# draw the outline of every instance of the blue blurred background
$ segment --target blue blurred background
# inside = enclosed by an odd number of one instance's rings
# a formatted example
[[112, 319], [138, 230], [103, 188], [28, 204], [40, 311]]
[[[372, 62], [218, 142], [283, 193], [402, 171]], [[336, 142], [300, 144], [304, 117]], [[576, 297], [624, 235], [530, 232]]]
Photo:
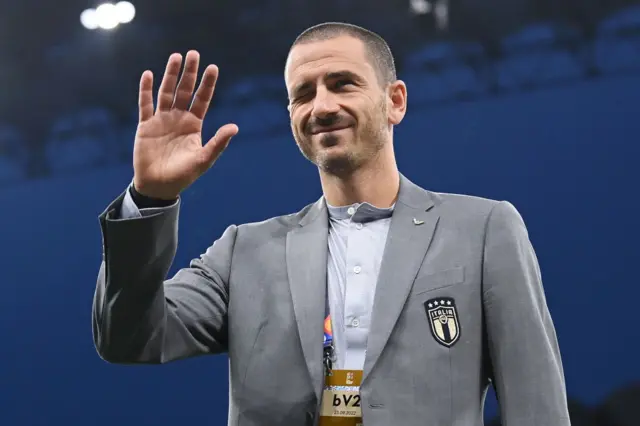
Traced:
[[[621, 426], [640, 425], [640, 346], [637, 263], [640, 259], [638, 139], [640, 132], [640, 4], [629, 0], [322, 0], [169, 1], [133, 0], [136, 18], [118, 26], [103, 6], [101, 20], [82, 10], [99, 6], [88, 0], [64, 0], [57, 2], [1, 0], [0, 5], [0, 211], [0, 263], [2, 294], [0, 298], [0, 426], [227, 424], [228, 377], [226, 356], [199, 358], [158, 367], [109, 366], [98, 357], [92, 344], [90, 310], [101, 253], [101, 240], [97, 216], [132, 180], [131, 154], [137, 116], [137, 85], [141, 72], [150, 67], [159, 79], [170, 53], [198, 49], [205, 63], [217, 63], [222, 71], [217, 93], [205, 125], [205, 139], [220, 125], [233, 120], [241, 130], [215, 167], [184, 194], [179, 247], [173, 271], [204, 251], [227, 226], [296, 211], [321, 195], [316, 169], [301, 156], [290, 134], [282, 72], [288, 46], [305, 27], [327, 20], [343, 20], [368, 27], [386, 37], [395, 53], [400, 77], [408, 84], [409, 112], [395, 134], [400, 171], [416, 183], [432, 191], [462, 193], [512, 201], [524, 217], [540, 261], [545, 288], [561, 346], [574, 425]], [[486, 423], [499, 424], [494, 396], [487, 400]]]

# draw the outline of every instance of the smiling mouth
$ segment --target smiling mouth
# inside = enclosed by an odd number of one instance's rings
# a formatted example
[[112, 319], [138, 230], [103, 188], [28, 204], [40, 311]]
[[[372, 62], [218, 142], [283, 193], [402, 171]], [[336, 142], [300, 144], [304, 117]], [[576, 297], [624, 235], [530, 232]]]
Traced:
[[340, 131], [341, 130], [347, 129], [351, 126], [342, 126], [340, 127], [330, 128], [322, 129], [315, 131], [312, 134], [314, 135], [323, 134]]

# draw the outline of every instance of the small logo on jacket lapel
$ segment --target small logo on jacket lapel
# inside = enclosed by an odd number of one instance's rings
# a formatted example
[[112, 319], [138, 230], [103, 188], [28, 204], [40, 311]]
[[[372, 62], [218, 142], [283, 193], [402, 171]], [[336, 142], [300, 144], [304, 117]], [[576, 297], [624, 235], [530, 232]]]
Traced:
[[446, 347], [451, 347], [458, 341], [461, 333], [460, 324], [454, 299], [449, 297], [442, 297], [428, 300], [424, 304], [428, 318], [432, 335], [438, 343]]

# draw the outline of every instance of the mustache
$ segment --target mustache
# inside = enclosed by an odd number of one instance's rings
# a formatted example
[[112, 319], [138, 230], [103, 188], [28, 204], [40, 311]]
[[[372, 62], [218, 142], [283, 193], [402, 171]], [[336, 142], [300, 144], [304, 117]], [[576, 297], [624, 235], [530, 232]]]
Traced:
[[352, 120], [347, 117], [337, 114], [324, 117], [317, 117], [309, 120], [305, 127], [305, 132], [308, 134], [316, 134], [322, 132], [333, 130], [341, 128], [349, 127], [353, 124]]

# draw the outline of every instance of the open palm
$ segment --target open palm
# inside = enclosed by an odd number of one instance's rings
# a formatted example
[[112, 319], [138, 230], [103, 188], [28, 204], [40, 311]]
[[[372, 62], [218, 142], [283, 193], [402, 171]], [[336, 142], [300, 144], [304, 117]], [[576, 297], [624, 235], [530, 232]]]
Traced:
[[153, 74], [149, 71], [144, 71], [140, 81], [139, 106], [139, 122], [135, 138], [134, 153], [134, 184], [138, 192], [150, 197], [169, 200], [174, 199], [208, 169], [216, 160], [227, 146], [230, 140], [238, 131], [238, 127], [232, 123], [222, 126], [208, 142], [203, 145], [201, 132], [204, 118], [211, 102], [218, 76], [218, 68], [212, 64], [206, 68], [197, 91], [193, 93], [196, 85], [199, 63], [199, 54], [193, 50], [187, 53], [182, 77], [179, 76], [182, 63], [182, 56], [176, 53], [170, 56], [158, 94], [157, 108], [154, 112], [153, 95]]

